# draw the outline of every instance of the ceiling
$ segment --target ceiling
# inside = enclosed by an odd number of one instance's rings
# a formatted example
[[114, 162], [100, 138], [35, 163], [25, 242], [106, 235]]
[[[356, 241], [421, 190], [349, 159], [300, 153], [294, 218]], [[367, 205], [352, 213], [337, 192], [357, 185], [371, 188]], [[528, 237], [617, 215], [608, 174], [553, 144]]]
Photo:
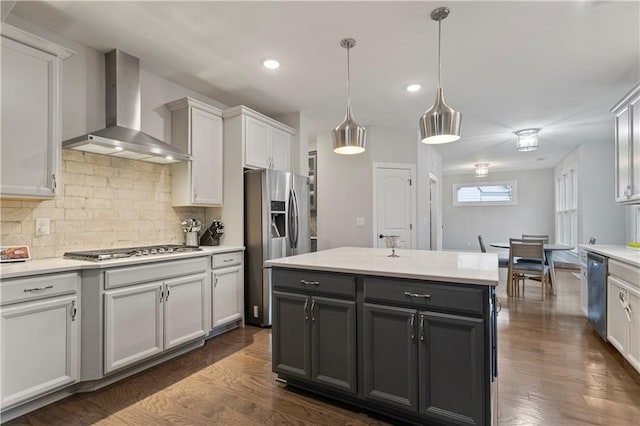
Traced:
[[[445, 174], [471, 173], [473, 162], [489, 162], [490, 172], [550, 168], [581, 143], [613, 143], [613, 118], [608, 109], [640, 80], [640, 1], [429, 2], [418, 1], [254, 2], [72, 2], [17, 2], [11, 13], [102, 52], [116, 47], [140, 58], [145, 69], [229, 105], [243, 104], [271, 116], [301, 111], [309, 118], [311, 135], [330, 130], [342, 121], [346, 103], [346, 52], [338, 44], [343, 37], [354, 37], [358, 43], [351, 51], [351, 83], [352, 107], [356, 121], [363, 125], [418, 130], [418, 118], [434, 101], [437, 82], [437, 24], [428, 17], [433, 8], [447, 5], [452, 14], [442, 23], [442, 85], [447, 102], [463, 113], [461, 141], [435, 147], [443, 158]], [[514, 130], [540, 126], [540, 149], [527, 153], [516, 152]], [[282, 66], [273, 72], [260, 65], [269, 56], [278, 59]], [[405, 85], [416, 82], [424, 87], [417, 93], [406, 92]]]

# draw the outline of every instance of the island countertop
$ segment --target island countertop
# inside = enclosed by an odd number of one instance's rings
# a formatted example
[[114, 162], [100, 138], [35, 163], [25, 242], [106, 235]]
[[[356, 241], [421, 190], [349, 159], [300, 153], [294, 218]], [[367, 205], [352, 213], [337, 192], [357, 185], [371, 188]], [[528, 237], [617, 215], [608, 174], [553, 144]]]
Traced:
[[492, 286], [497, 286], [499, 282], [497, 254], [493, 253], [416, 250], [410, 249], [396, 249], [397, 257], [388, 257], [392, 249], [383, 248], [342, 247], [321, 251], [269, 260], [265, 262], [264, 267], [278, 267], [296, 269], [325, 271], [380, 276], [459, 283]]

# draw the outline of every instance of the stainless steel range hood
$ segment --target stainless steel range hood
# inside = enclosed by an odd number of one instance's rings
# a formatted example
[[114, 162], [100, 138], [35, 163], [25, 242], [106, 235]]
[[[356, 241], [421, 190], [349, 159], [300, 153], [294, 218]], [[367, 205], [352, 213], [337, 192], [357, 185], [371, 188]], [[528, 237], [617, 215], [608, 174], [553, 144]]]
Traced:
[[115, 49], [105, 54], [106, 128], [71, 139], [62, 142], [62, 149], [74, 149], [98, 154], [164, 164], [192, 160], [192, 156], [181, 151], [164, 142], [141, 131], [140, 118], [141, 99], [140, 94], [140, 70], [139, 59], [119, 50]]

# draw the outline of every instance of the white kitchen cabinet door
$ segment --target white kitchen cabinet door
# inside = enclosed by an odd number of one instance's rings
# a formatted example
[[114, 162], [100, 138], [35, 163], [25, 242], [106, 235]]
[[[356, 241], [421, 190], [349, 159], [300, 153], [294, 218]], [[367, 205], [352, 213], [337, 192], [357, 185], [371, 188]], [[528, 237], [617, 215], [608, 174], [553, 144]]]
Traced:
[[61, 141], [59, 107], [59, 89], [60, 59], [56, 56], [6, 38], [2, 36], [1, 63], [1, 159], [0, 196], [5, 197], [44, 199], [55, 198], [59, 175], [58, 168]]
[[187, 276], [165, 281], [164, 312], [164, 351], [207, 334], [209, 329], [207, 310], [208, 306], [208, 288], [209, 282], [207, 273]]
[[263, 122], [247, 116], [245, 119], [245, 165], [249, 167], [264, 168], [262, 169], [271, 168], [271, 163], [269, 143], [269, 138], [270, 126]]
[[628, 321], [628, 344], [626, 350], [626, 358], [634, 367], [640, 373], [640, 291], [628, 286], [627, 297], [631, 310], [630, 316], [632, 321]]
[[221, 117], [192, 107], [191, 120], [191, 143], [192, 147], [191, 154], [195, 157], [192, 162], [193, 200], [195, 205], [222, 205], [223, 175], [223, 123]]
[[212, 328], [238, 320], [243, 318], [244, 300], [243, 267], [239, 266], [217, 269], [213, 271], [212, 313]]
[[286, 172], [290, 171], [290, 165], [291, 135], [288, 133], [275, 128], [271, 128], [270, 142], [271, 144], [271, 150], [272, 168], [278, 170]]
[[627, 319], [618, 295], [626, 289], [626, 286], [616, 278], [608, 276], [607, 321], [607, 340], [619, 351], [624, 354], [627, 338]]
[[615, 115], [615, 195], [617, 203], [640, 203], [640, 84], [633, 89], [617, 104], [611, 110]]
[[163, 351], [163, 304], [162, 298], [163, 282], [154, 282], [148, 284], [133, 286], [115, 290], [107, 290], [104, 295], [104, 329], [105, 335], [104, 342], [105, 374], [147, 358]]
[[223, 123], [221, 110], [191, 98], [187, 97], [165, 104], [171, 112], [171, 145], [193, 156], [193, 161], [180, 162], [172, 164], [172, 206], [199, 206], [203, 207], [222, 206], [223, 202]]
[[79, 348], [79, 312], [77, 308], [78, 299], [76, 295], [44, 299], [11, 305], [0, 308], [1, 325], [0, 378], [1, 408], [4, 409], [37, 396], [78, 381], [80, 371]]

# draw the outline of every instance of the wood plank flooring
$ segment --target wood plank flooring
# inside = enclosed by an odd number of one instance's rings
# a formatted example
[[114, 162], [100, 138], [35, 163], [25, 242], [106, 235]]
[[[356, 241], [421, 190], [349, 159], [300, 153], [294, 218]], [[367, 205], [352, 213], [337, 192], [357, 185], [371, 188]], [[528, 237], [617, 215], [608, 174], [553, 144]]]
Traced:
[[[164, 425], [184, 424], [197, 425], [376, 425], [389, 424], [389, 420], [338, 405], [305, 393], [291, 391], [276, 381], [270, 365], [271, 330], [248, 327], [209, 340], [204, 347], [96, 392], [76, 395], [6, 423], [10, 425]], [[506, 298], [503, 275], [498, 292], [503, 308], [499, 315], [499, 425], [640, 425], [640, 375], [627, 364], [620, 354], [590, 330], [580, 308], [580, 281], [569, 272], [558, 271], [558, 295], [540, 300], [540, 282], [527, 281], [525, 293], [517, 298]]]

